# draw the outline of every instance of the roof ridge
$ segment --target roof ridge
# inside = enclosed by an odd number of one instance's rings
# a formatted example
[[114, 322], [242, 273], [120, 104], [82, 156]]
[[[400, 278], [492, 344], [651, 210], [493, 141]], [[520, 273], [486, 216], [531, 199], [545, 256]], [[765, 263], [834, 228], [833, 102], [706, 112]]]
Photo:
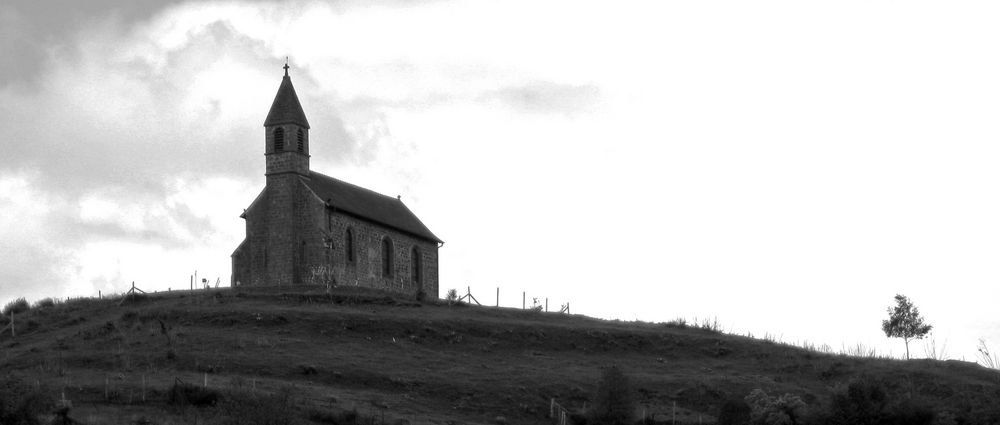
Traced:
[[312, 191], [320, 202], [327, 202], [336, 209], [375, 223], [381, 224], [423, 239], [436, 242], [441, 242], [413, 212], [401, 201], [401, 197], [391, 197], [370, 189], [317, 172], [312, 172], [310, 177], [301, 176], [299, 180]]
[[393, 197], [355, 184], [320, 173], [311, 170], [311, 174], [321, 176], [333, 180], [335, 180], [341, 183], [378, 195], [389, 199], [398, 201], [398, 202], [402, 203], [401, 198]]

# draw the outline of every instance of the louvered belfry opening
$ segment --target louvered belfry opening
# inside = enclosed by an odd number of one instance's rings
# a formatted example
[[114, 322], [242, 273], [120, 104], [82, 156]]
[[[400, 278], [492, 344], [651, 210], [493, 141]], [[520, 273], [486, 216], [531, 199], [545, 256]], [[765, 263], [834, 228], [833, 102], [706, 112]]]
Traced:
[[284, 150], [284, 128], [279, 127], [274, 130], [274, 146], [275, 152], [279, 152]]

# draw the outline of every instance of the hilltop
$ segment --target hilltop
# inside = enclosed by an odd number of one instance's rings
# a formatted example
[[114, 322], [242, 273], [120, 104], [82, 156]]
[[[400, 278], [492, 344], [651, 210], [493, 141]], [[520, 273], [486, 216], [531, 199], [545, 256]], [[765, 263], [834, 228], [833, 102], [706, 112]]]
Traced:
[[864, 375], [884, 380], [891, 397], [904, 397], [937, 412], [946, 411], [961, 422], [974, 417], [1000, 399], [1000, 373], [968, 362], [863, 358], [831, 354], [686, 325], [598, 320], [584, 316], [409, 300], [374, 291], [355, 289], [273, 289], [188, 291], [152, 294], [130, 299], [82, 299], [40, 304], [15, 318], [17, 335], [0, 334], [0, 376], [54, 399], [69, 400], [69, 417], [85, 424], [151, 424], [223, 423], [223, 416], [253, 411], [254, 404], [201, 407], [171, 405], [172, 389], [204, 387], [232, 400], [260, 400], [279, 404], [294, 423], [341, 423], [354, 414], [373, 423], [484, 424], [505, 423], [548, 424], [552, 400], [575, 414], [591, 403], [603, 367], [616, 364], [629, 376], [636, 400], [649, 417], [663, 421], [676, 413], [677, 423], [713, 423], [724, 401], [742, 398], [757, 388], [772, 394], [794, 394], [811, 407], [823, 407], [852, 380]]

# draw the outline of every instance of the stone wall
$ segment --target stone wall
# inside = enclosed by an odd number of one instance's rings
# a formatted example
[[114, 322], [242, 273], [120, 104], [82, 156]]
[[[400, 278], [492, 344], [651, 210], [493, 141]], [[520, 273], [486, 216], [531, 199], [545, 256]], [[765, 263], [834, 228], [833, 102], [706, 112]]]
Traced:
[[[384, 226], [327, 207], [311, 194], [305, 198], [312, 200], [306, 209], [311, 217], [302, 221], [310, 227], [303, 228], [301, 233], [304, 244], [303, 270], [307, 270], [311, 279], [302, 283], [322, 283], [315, 280], [326, 273], [337, 285], [358, 286], [380, 289], [416, 296], [417, 292], [422, 289], [427, 297], [438, 298], [438, 253], [436, 244]], [[392, 241], [394, 261], [391, 276], [384, 276], [382, 272], [382, 240], [387, 237]], [[417, 247], [420, 262], [419, 281], [414, 281], [411, 254], [413, 247]], [[348, 228], [353, 234], [354, 260], [348, 262], [346, 236]]]
[[233, 254], [233, 273], [232, 282], [234, 286], [245, 285], [266, 285], [268, 281], [266, 262], [268, 255], [266, 251], [268, 230], [268, 188], [266, 187], [244, 213], [246, 236], [243, 242]]
[[[233, 254], [233, 281], [252, 286], [332, 283], [381, 289], [415, 296], [421, 287], [428, 298], [439, 298], [438, 252], [436, 244], [328, 207], [305, 186], [297, 174], [285, 174], [278, 176], [268, 176], [268, 185], [258, 199], [245, 214], [247, 225], [247, 238]], [[382, 242], [387, 236], [392, 242], [394, 260], [391, 276], [384, 276], [382, 269]], [[346, 233], [349, 228], [353, 233], [354, 261], [347, 261]], [[412, 253], [415, 246], [420, 261], [419, 282], [414, 281]]]

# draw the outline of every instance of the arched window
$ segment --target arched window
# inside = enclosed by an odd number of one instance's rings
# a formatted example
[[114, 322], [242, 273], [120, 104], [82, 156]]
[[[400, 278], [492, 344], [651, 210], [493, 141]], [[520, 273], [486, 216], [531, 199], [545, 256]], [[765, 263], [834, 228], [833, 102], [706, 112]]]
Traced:
[[297, 134], [297, 148], [298, 152], [303, 153], [304, 151], [304, 133], [302, 129], [298, 129]]
[[382, 271], [383, 277], [391, 278], [393, 275], [394, 264], [393, 263], [393, 245], [391, 239], [385, 237], [382, 241]]
[[420, 252], [418, 246], [413, 246], [411, 250], [411, 280], [414, 285], [419, 286], [421, 282], [421, 265]]
[[347, 263], [353, 263], [355, 260], [354, 247], [353, 238], [353, 234], [352, 229], [348, 228], [345, 233], [345, 259]]
[[284, 150], [284, 132], [283, 128], [279, 127], [273, 131], [275, 152], [279, 152]]

